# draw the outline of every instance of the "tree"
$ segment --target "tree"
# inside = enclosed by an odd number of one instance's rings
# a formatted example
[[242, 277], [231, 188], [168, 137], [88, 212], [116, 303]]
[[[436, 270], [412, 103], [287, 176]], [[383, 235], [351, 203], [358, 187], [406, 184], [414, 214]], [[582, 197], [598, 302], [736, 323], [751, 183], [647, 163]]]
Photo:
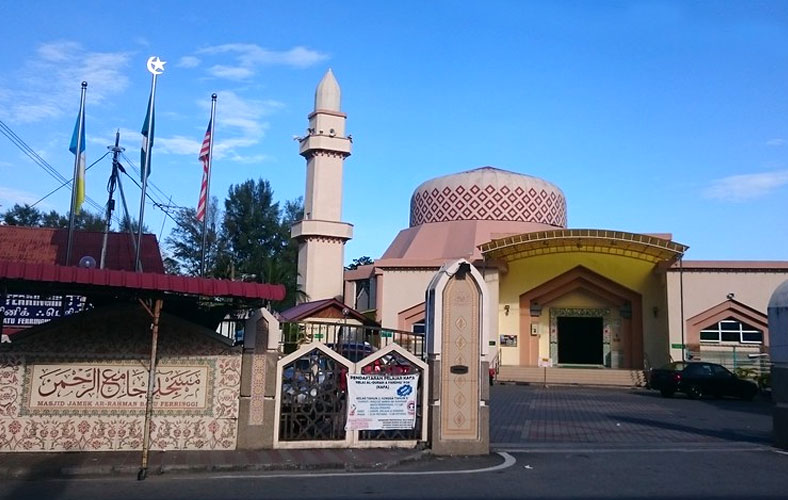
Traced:
[[357, 258], [353, 259], [352, 263], [344, 268], [347, 270], [354, 270], [361, 266], [374, 264], [374, 260], [368, 256], [364, 256]]
[[239, 185], [230, 186], [228, 196], [225, 202], [225, 211], [223, 220], [222, 235], [227, 244], [226, 251], [234, 266], [234, 275], [256, 276], [255, 281], [262, 281], [263, 270], [267, 268], [267, 261], [278, 255], [278, 251], [283, 244], [279, 216], [279, 204], [273, 202], [273, 193], [267, 180], [259, 179], [255, 181], [250, 179]]
[[[137, 219], [123, 218], [120, 223], [119, 232], [131, 232], [136, 235], [138, 232], [139, 226], [139, 222]], [[149, 233], [150, 231], [148, 227], [143, 224], [143, 233]]]
[[[196, 220], [196, 210], [192, 208], [183, 208], [175, 216], [175, 227], [166, 239], [165, 244], [171, 253], [171, 270], [176, 270], [176, 274], [183, 274], [193, 276], [199, 276], [201, 268], [203, 233], [203, 223]], [[206, 238], [206, 276], [214, 275], [217, 259], [217, 222], [220, 218], [218, 212], [218, 201], [217, 197], [211, 197], [207, 213]]]
[[39, 227], [41, 222], [42, 217], [39, 210], [27, 204], [22, 205], [16, 204], [12, 208], [3, 213], [2, 218], [6, 225], [20, 226]]
[[[69, 214], [61, 215], [57, 211], [53, 210], [45, 214], [38, 209], [27, 204], [23, 205], [15, 204], [14, 207], [2, 214], [2, 220], [9, 225], [35, 227], [68, 228], [69, 224]], [[88, 211], [82, 210], [75, 216], [75, 228], [80, 230], [95, 231], [104, 231], [106, 223], [102, 215], [96, 214]]]

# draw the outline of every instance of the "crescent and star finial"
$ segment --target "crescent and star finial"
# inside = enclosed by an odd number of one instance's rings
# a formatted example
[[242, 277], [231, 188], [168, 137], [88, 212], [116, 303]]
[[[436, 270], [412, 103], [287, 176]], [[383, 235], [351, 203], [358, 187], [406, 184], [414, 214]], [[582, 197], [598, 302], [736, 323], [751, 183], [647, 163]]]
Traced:
[[159, 56], [151, 56], [147, 61], [147, 67], [148, 71], [154, 75], [158, 75], [164, 72], [164, 66], [167, 62], [160, 60]]

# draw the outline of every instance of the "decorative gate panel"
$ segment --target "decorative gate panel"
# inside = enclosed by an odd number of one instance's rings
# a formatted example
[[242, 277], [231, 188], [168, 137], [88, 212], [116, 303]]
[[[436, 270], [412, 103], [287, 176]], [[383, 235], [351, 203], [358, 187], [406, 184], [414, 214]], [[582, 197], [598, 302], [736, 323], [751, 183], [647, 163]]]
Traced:
[[[286, 448], [325, 447], [374, 447], [415, 446], [417, 442], [427, 440], [427, 425], [424, 411], [427, 405], [426, 388], [429, 381], [429, 372], [427, 364], [395, 343], [373, 353], [356, 363], [352, 362], [324, 344], [314, 342], [286, 356], [278, 362], [277, 393], [277, 408], [275, 426], [275, 447]], [[416, 424], [414, 429], [345, 431], [347, 416], [347, 373], [385, 375], [399, 375], [419, 373], [417, 392]]]

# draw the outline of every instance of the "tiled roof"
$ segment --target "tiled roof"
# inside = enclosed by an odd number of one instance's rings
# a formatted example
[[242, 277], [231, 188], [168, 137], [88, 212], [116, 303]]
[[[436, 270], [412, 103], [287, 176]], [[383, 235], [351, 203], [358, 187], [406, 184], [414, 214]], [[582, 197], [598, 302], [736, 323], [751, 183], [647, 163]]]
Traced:
[[[64, 265], [67, 251], [68, 229], [10, 226], [0, 226], [0, 260], [15, 262], [35, 263]], [[120, 233], [110, 232], [108, 236], [107, 250], [105, 260], [105, 269], [134, 271], [134, 262], [135, 252], [132, 236], [128, 233]], [[75, 231], [72, 249], [72, 265], [76, 265], [83, 256], [92, 256], [98, 265], [100, 258], [104, 232], [84, 231]], [[141, 258], [143, 272], [165, 273], [158, 243], [154, 234], [143, 234]]]
[[0, 280], [23, 282], [47, 283], [73, 285], [75, 294], [80, 292], [76, 289], [81, 287], [92, 288], [108, 288], [163, 292], [214, 297], [224, 297], [254, 299], [284, 300], [286, 288], [282, 285], [239, 282], [225, 280], [168, 275], [161, 273], [138, 272], [103, 269], [94, 269], [39, 263], [11, 262], [0, 260]]

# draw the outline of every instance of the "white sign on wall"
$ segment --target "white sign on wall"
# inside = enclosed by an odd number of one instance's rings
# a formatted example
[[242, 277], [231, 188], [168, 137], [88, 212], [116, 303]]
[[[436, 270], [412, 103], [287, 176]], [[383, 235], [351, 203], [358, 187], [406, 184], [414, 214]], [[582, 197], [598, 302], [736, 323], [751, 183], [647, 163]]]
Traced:
[[380, 430], [415, 429], [417, 400], [418, 374], [389, 376], [379, 375], [348, 374], [348, 412], [345, 430]]
[[553, 367], [553, 363], [551, 358], [547, 357], [540, 357], [538, 361], [538, 366], [541, 367], [547, 368], [549, 367]]

